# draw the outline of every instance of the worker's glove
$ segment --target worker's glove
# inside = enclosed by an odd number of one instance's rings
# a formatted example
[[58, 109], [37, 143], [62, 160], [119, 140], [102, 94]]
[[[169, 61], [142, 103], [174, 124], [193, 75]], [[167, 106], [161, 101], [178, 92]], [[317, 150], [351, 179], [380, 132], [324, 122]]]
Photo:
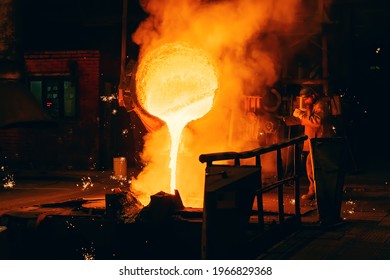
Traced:
[[293, 116], [299, 119], [302, 119], [304, 117], [305, 113], [306, 112], [296, 108], [293, 113]]

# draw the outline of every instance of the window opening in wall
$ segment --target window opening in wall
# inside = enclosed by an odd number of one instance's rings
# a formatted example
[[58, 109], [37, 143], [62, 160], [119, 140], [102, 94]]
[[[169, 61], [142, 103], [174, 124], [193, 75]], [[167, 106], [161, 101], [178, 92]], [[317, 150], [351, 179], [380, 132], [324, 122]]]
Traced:
[[76, 90], [73, 83], [71, 81], [64, 79], [43, 78], [39, 79], [35, 79], [30, 81], [30, 90], [34, 96], [46, 110], [50, 116], [56, 119], [65, 118], [72, 118], [76, 117], [76, 108], [77, 104], [76, 95]]

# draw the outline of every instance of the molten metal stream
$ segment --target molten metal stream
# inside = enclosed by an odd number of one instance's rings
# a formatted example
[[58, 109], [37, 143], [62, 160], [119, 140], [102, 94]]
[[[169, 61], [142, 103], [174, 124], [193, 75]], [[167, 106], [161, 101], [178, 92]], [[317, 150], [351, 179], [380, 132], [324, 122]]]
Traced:
[[137, 84], [137, 96], [141, 104], [148, 112], [164, 121], [167, 125], [171, 138], [170, 164], [169, 165], [171, 171], [170, 186], [170, 190], [173, 195], [176, 188], [176, 167], [181, 135], [184, 128], [190, 121], [203, 117], [212, 108], [215, 92], [218, 87], [218, 80], [216, 70], [212, 62], [206, 53], [199, 49], [193, 48], [185, 44], [175, 43], [177, 44], [167, 44], [149, 53], [142, 59], [138, 69], [136, 78]]

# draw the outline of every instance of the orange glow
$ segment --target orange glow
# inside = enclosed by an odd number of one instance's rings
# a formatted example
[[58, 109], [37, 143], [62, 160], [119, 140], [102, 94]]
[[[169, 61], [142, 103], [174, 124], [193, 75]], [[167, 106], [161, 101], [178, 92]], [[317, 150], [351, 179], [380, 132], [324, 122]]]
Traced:
[[185, 126], [191, 121], [203, 117], [212, 107], [215, 92], [218, 87], [218, 82], [216, 70], [211, 60], [205, 52], [199, 49], [196, 49], [184, 44], [167, 44], [151, 52], [141, 61], [136, 75], [138, 99], [145, 110], [163, 120], [167, 125], [171, 137], [170, 160], [169, 167], [171, 172], [170, 185], [170, 192], [173, 194], [176, 187], [176, 172], [177, 156], [182, 132]]
[[[247, 132], [258, 130], [258, 122], [252, 122], [247, 113], [243, 102], [246, 96], [260, 96], [277, 81], [281, 68], [280, 62], [283, 52], [288, 51], [290, 46], [283, 45], [274, 34], [286, 32], [293, 27], [297, 10], [301, 0], [282, 0], [264, 1], [232, 0], [211, 1], [207, 0], [150, 0], [141, 2], [148, 16], [139, 26], [132, 36], [133, 42], [140, 46], [136, 83], [137, 98], [143, 109], [167, 125], [160, 127], [147, 123], [146, 127], [154, 127], [144, 138], [144, 148], [141, 155], [144, 165], [141, 173], [132, 179], [131, 187], [138, 199], [145, 205], [150, 201], [150, 196], [160, 191], [171, 192], [177, 188], [186, 207], [203, 207], [205, 167], [199, 160], [199, 154], [229, 151], [242, 151], [258, 147], [252, 133]], [[267, 169], [267, 162], [263, 162], [263, 170]], [[142, 119], [146, 121], [151, 120], [149, 115]]]

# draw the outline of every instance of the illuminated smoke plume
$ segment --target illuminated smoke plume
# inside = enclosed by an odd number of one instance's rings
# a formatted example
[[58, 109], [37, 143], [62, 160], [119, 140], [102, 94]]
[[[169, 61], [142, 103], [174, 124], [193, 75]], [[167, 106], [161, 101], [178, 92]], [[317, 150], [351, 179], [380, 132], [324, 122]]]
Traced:
[[[279, 77], [281, 55], [283, 51], [276, 34], [291, 29], [301, 0], [265, 0], [251, 1], [247, 0], [213, 1], [189, 0], [148, 0], [140, 3], [149, 16], [139, 26], [131, 39], [140, 46], [140, 62], [147, 53], [166, 44], [182, 42], [203, 50], [213, 59], [218, 70], [219, 85], [213, 107], [210, 112], [200, 119], [192, 121], [186, 126], [182, 135], [177, 166], [177, 186], [185, 206], [202, 207], [205, 166], [198, 161], [200, 154], [215, 152], [244, 150], [254, 148], [248, 145], [250, 139], [246, 139], [241, 130], [247, 120], [241, 106], [244, 95], [262, 95], [266, 88], [273, 85]], [[162, 191], [169, 191], [169, 173], [168, 169], [169, 153], [169, 136], [167, 128], [163, 128], [145, 136], [145, 144], [142, 158], [146, 165], [140, 175], [133, 180], [133, 189], [145, 195], [141, 202], [147, 203], [150, 195]]]

